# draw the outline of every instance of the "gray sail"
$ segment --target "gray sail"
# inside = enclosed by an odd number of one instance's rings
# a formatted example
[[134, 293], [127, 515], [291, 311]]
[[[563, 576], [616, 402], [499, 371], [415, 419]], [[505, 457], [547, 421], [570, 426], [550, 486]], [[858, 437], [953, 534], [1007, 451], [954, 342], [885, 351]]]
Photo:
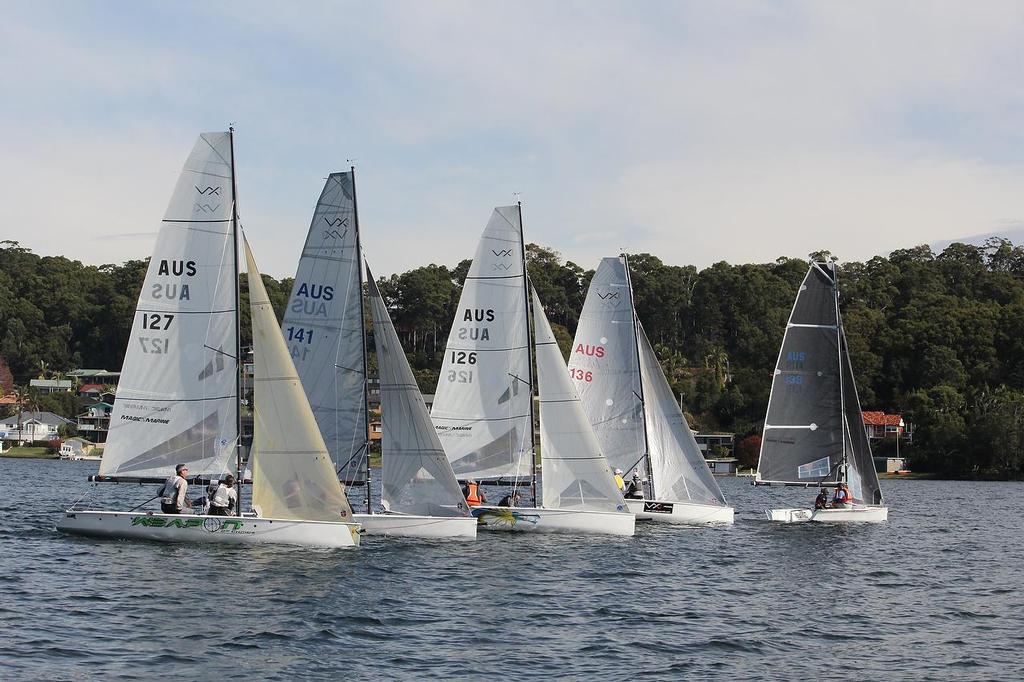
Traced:
[[848, 465], [847, 477], [853, 497], [867, 504], [882, 504], [882, 496], [869, 441], [863, 425], [862, 412], [844, 332], [841, 328], [841, 344], [843, 380], [843, 399], [848, 437]]
[[725, 497], [706, 462], [678, 404], [643, 328], [639, 326], [638, 341], [642, 380], [644, 385], [645, 415], [647, 426], [650, 459], [653, 476], [653, 497], [658, 500], [692, 502], [703, 504], [726, 506]]
[[465, 500], [433, 425], [421, 394], [386, 307], [374, 280], [368, 269], [368, 290], [380, 381], [382, 420], [382, 504], [388, 511], [431, 516], [466, 516]]
[[319, 198], [302, 252], [282, 326], [284, 337], [321, 432], [337, 469], [344, 480], [362, 480], [367, 435], [363, 366], [362, 295], [360, 280], [353, 178], [351, 172], [330, 174]]
[[762, 442], [757, 474], [757, 481], [813, 484], [840, 480], [843, 460], [849, 437], [844, 425], [835, 270], [832, 263], [813, 263], [798, 292], [785, 334], [774, 374]]
[[602, 450], [612, 467], [623, 469], [627, 478], [635, 470], [646, 478], [644, 411], [640, 397], [643, 393], [638, 362], [634, 314], [625, 263], [621, 257], [603, 259], [591, 281], [579, 322], [568, 364], [570, 377], [573, 381]]

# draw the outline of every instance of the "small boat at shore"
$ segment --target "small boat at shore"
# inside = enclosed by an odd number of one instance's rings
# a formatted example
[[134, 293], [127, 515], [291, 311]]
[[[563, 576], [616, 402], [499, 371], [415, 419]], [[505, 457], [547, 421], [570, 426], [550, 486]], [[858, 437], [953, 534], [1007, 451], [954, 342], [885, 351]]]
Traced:
[[887, 521], [888, 511], [883, 500], [869, 442], [862, 424], [861, 410], [838, 302], [838, 270], [834, 262], [813, 262], [799, 289], [786, 329], [774, 374], [754, 485], [798, 486], [808, 488], [848, 486], [852, 503], [818, 509], [798, 508], [768, 509], [766, 514], [769, 521], [853, 523]]
[[[188, 466], [191, 484], [220, 480], [236, 465], [239, 492], [243, 483], [240, 443], [239, 259], [239, 235], [234, 180], [233, 131], [202, 134], [186, 162], [162, 224], [137, 307], [107, 441], [96, 482], [163, 483], [180, 463]], [[155, 513], [134, 508], [124, 511], [67, 509], [57, 523], [58, 531], [94, 537], [182, 542], [250, 544], [261, 543], [332, 547], [358, 547], [360, 534], [299, 381], [248, 243], [243, 240], [248, 276], [254, 350], [254, 438], [249, 462], [252, 472], [252, 512], [241, 514], [241, 494], [233, 516]]]

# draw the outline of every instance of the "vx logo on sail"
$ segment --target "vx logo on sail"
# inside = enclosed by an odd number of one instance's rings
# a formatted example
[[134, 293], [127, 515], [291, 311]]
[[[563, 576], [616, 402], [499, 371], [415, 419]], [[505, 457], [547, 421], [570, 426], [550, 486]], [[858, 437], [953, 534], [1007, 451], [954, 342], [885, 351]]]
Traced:
[[492, 248], [492, 253], [497, 257], [511, 257], [512, 253], [511, 249], [500, 250], [493, 250]]
[[195, 213], [206, 213], [211, 214], [215, 213], [219, 210], [220, 204], [212, 205], [208, 203], [204, 204], [195, 203], [193, 211]]
[[211, 196], [215, 195], [220, 196], [221, 187], [216, 187], [208, 186], [204, 188], [200, 188], [199, 186], [194, 186], [197, 192], [202, 195], [207, 195]]

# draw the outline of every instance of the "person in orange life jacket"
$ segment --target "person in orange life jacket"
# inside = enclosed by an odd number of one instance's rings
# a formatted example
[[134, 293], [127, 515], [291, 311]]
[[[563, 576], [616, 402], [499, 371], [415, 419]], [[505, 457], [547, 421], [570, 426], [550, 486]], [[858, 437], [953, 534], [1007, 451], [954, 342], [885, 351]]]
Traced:
[[828, 504], [828, 496], [826, 488], [821, 488], [819, 493], [815, 499], [814, 506], [815, 510], [823, 509], [827, 508]]
[[845, 508], [853, 505], [853, 498], [846, 483], [839, 483], [832, 501], [833, 507]]
[[468, 505], [471, 507], [479, 506], [487, 502], [486, 496], [478, 484], [472, 479], [468, 479], [462, 490], [463, 494], [466, 499]]
[[189, 504], [187, 497], [188, 483], [186, 479], [188, 467], [182, 463], [175, 466], [175, 474], [167, 478], [159, 494], [161, 498], [161, 512], [167, 514], [180, 514]]

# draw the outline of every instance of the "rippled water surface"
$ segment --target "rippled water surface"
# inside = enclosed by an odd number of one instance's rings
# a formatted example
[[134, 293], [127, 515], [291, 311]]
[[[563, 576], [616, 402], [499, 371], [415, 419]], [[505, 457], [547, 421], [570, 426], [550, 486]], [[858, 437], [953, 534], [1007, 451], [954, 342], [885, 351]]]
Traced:
[[53, 529], [59, 510], [87, 491], [95, 505], [118, 498], [140, 504], [155, 486], [91, 486], [83, 481], [97, 463], [0, 459], [0, 679], [193, 679], [492, 678], [795, 679], [1024, 679], [1024, 524], [1021, 513], [1024, 484], [897, 480], [882, 483], [890, 508], [890, 523], [870, 526], [779, 525], [762, 521], [762, 508], [811, 502], [814, 491], [753, 488], [747, 479], [719, 479], [738, 515], [734, 527], [685, 528], [639, 523], [636, 538], [576, 538], [483, 533], [474, 544], [365, 538], [359, 550], [203, 546], [81, 539], [62, 536]]

